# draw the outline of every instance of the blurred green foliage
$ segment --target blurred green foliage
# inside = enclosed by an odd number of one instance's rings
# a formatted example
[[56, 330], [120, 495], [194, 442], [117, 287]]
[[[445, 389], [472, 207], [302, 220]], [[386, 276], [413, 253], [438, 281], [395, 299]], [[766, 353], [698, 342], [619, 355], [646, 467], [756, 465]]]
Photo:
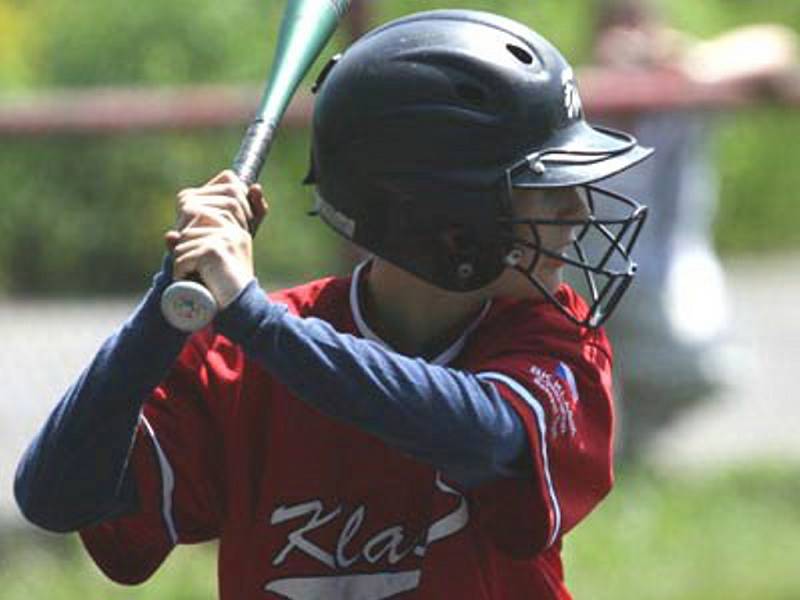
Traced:
[[800, 170], [795, 166], [800, 159], [800, 146], [796, 142], [800, 137], [800, 110], [790, 114], [785, 110], [764, 109], [746, 111], [723, 118], [718, 138], [720, 179], [720, 208], [716, 225], [717, 241], [721, 251], [729, 253], [757, 253], [787, 249], [800, 250], [800, 228], [796, 225], [800, 214]]
[[[59, 136], [40, 138], [0, 138], [0, 291], [11, 293], [55, 293], [120, 292], [142, 289], [162, 253], [161, 235], [171, 223], [174, 193], [183, 186], [199, 184], [228, 164], [237, 147], [242, 128], [196, 133], [152, 133], [109, 137]], [[270, 60], [283, 3], [228, 0], [223, 3], [145, 0], [124, 4], [88, 0], [78, 3], [61, 0], [0, 0], [0, 89], [3, 93], [99, 85], [161, 85], [197, 82], [262, 82]], [[800, 234], [789, 215], [798, 214], [798, 170], [790, 167], [800, 153], [800, 147], [791, 143], [800, 131], [800, 117], [789, 109], [752, 111], [729, 116], [723, 122], [719, 139], [723, 196], [717, 241], [725, 251], [754, 252], [800, 246]], [[308, 278], [339, 268], [341, 255], [336, 239], [321, 224], [304, 216], [311, 204], [309, 189], [300, 188], [308, 152], [307, 131], [283, 131], [279, 137], [263, 178], [272, 202], [272, 216], [257, 242], [257, 263], [262, 279], [275, 282]], [[435, 6], [488, 9], [523, 19], [552, 39], [574, 63], [588, 60], [593, 17], [598, 3], [581, 0], [459, 0], [441, 0]], [[800, 3], [783, 0], [677, 0], [666, 5], [668, 18], [677, 26], [699, 36], [715, 34], [731, 26], [756, 21], [777, 20], [800, 29]], [[385, 0], [368, 2], [376, 22], [434, 6], [421, 0]], [[345, 44], [346, 32], [340, 31], [320, 62]]]
[[[0, 285], [13, 292], [39, 293], [128, 292], [142, 289], [165, 249], [160, 238], [174, 217], [174, 190], [202, 183], [228, 162], [236, 150], [241, 133], [237, 130], [186, 134], [153, 134], [99, 138], [57, 137], [16, 141], [13, 146], [0, 146], [0, 169], [3, 173], [3, 219], [0, 223]], [[275, 238], [279, 243], [256, 243], [257, 263], [271, 265], [265, 276], [281, 279], [310, 277], [336, 264], [329, 249], [334, 246], [333, 234], [305, 215], [312, 205], [310, 191], [297, 185], [305, 168], [306, 145], [304, 132], [284, 132], [263, 178], [269, 183], [269, 195], [277, 198], [272, 216], [259, 234], [259, 240]]]

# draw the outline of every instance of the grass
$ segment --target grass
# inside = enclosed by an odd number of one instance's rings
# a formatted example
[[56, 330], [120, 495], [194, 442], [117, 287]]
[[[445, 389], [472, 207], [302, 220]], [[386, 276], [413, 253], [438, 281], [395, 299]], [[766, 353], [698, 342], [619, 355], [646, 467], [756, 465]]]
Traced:
[[643, 474], [621, 474], [614, 495], [568, 539], [565, 549], [567, 574], [576, 598], [609, 599], [646, 598], [650, 600], [680, 599], [777, 600], [800, 598], [800, 570], [796, 567], [800, 552], [800, 469], [761, 465], [703, 479], [670, 477], [666, 478]]
[[[663, 476], [642, 470], [621, 473], [613, 496], [564, 542], [568, 583], [577, 599], [724, 600], [787, 600], [800, 598], [800, 569], [796, 568], [800, 550], [800, 466], [757, 465], [711, 476]], [[216, 596], [214, 547], [179, 548], [151, 581], [137, 588], [123, 588], [105, 581], [72, 539], [37, 536], [33, 542], [26, 535], [24, 540], [6, 539], [0, 559], [0, 600], [29, 600], [36, 597], [51, 600], [153, 600], [157, 599], [186, 600], [210, 599]]]
[[76, 536], [64, 537], [36, 535], [34, 539], [17, 539], [3, 545], [4, 549], [0, 559], [0, 600], [143, 600], [210, 600], [217, 597], [216, 579], [215, 548], [211, 545], [177, 548], [156, 575], [144, 585], [133, 587], [120, 586], [104, 578], [81, 548]]

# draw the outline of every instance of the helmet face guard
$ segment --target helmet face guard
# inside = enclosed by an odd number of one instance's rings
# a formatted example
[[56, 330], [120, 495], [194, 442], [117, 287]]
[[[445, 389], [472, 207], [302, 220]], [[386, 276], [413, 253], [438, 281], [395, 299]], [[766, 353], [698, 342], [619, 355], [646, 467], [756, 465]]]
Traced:
[[[613, 312], [634, 277], [637, 266], [630, 255], [645, 220], [647, 209], [628, 197], [593, 185], [582, 186], [590, 214], [586, 219], [509, 219], [505, 222], [512, 227], [527, 227], [530, 235], [525, 237], [510, 235], [509, 240], [514, 249], [506, 258], [508, 266], [521, 273], [574, 324], [593, 328], [601, 326]], [[589, 310], [585, 318], [579, 319], [566, 310], [536, 272], [539, 264], [544, 257], [556, 260], [562, 265], [566, 279], [589, 304]], [[560, 249], [547, 248], [542, 243], [542, 231], [549, 227], [570, 227], [576, 232], [570, 246]], [[518, 258], [525, 254], [520, 249], [529, 249], [530, 259], [524, 263]], [[604, 210], [613, 204], [613, 215]]]
[[[620, 160], [639, 162], [651, 153], [643, 150], [631, 156], [630, 151], [638, 147], [634, 138], [627, 134], [609, 129], [592, 128], [597, 132], [621, 142], [620, 146], [589, 149], [549, 148], [532, 153], [505, 170], [505, 192], [510, 204], [514, 189], [556, 189], [562, 187], [576, 187], [588, 210], [586, 219], [509, 218], [501, 220], [510, 231], [524, 227], [529, 235], [523, 238], [510, 233], [509, 240], [514, 249], [506, 257], [507, 266], [521, 273], [574, 324], [594, 328], [601, 326], [613, 312], [632, 281], [637, 268], [631, 253], [646, 218], [647, 208], [629, 197], [585, 181], [603, 168], [601, 178], [609, 177], [608, 168], [616, 169]], [[585, 317], [580, 320], [566, 310], [536, 272], [543, 257], [555, 260], [563, 267], [566, 279], [587, 302], [589, 309]], [[569, 246], [555, 249], [547, 248], [542, 242], [542, 232], [551, 227], [570, 228], [574, 232]], [[528, 249], [529, 258], [524, 265], [520, 258], [526, 254], [521, 249]]]

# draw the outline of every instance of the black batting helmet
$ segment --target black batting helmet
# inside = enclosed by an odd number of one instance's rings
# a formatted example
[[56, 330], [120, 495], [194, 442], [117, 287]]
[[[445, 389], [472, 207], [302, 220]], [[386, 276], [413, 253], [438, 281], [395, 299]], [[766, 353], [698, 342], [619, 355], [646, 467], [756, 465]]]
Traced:
[[[638, 145], [630, 135], [587, 125], [572, 68], [556, 48], [537, 33], [512, 20], [488, 13], [463, 10], [441, 10], [421, 13], [395, 20], [365, 35], [326, 67], [319, 79], [313, 123], [312, 162], [308, 182], [317, 184], [317, 212], [333, 229], [364, 248], [440, 288], [468, 292], [488, 285], [510, 266], [525, 274], [552, 302], [559, 304], [533, 273], [539, 256], [551, 252], [513, 235], [514, 225], [529, 224], [537, 241], [538, 227], [563, 223], [514, 220], [512, 189], [583, 186], [592, 214], [582, 223], [572, 250], [558, 253], [559, 260], [580, 270], [592, 311], [581, 324], [597, 326], [609, 315], [636, 270], [629, 253], [645, 216], [645, 208], [618, 194], [608, 194], [603, 204], [598, 196], [605, 193], [592, 184], [645, 159], [651, 151]], [[603, 243], [598, 260], [592, 259], [585, 247], [593, 234]], [[520, 264], [521, 248], [528, 246], [536, 250], [531, 264]], [[604, 212], [599, 206], [611, 203], [617, 208]]]

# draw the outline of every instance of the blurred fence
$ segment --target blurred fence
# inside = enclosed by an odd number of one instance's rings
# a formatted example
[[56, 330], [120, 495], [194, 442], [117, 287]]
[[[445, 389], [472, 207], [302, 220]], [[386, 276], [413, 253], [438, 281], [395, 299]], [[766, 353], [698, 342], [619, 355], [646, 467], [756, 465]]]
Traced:
[[[257, 86], [188, 86], [184, 87], [147, 89], [94, 88], [0, 97], [0, 136], [29, 136], [63, 134], [117, 134], [134, 131], [157, 130], [194, 130], [233, 126], [245, 123], [254, 112], [259, 96]], [[616, 116], [649, 112], [683, 110], [725, 110], [765, 103], [765, 99], [755, 91], [736, 86], [695, 82], [673, 71], [618, 70], [590, 66], [579, 73], [585, 109], [593, 117]], [[300, 92], [293, 100], [282, 123], [284, 127], [298, 127], [308, 124], [313, 102], [308, 92]], [[800, 106], [800, 90], [794, 90], [780, 98], [780, 105]]]

